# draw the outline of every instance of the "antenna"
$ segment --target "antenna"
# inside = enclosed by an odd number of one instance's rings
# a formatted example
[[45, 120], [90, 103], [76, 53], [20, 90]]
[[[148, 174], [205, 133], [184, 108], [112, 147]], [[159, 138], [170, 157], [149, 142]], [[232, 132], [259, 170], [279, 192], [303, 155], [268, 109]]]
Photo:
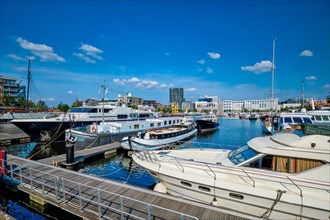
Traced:
[[302, 109], [304, 106], [304, 79], [302, 82], [302, 90], [301, 97]]
[[26, 110], [28, 110], [29, 106], [28, 107], [29, 101], [29, 97], [30, 83], [31, 74], [30, 69], [30, 59], [28, 59], [28, 74], [27, 78], [28, 80], [27, 95], [26, 106]]

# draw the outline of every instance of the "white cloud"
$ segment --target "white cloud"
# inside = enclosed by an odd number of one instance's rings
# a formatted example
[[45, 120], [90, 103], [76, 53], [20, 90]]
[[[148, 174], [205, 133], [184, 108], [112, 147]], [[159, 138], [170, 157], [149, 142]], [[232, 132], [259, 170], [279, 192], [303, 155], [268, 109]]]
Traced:
[[220, 58], [220, 54], [218, 53], [212, 52], [208, 52], [207, 55], [210, 55], [208, 56], [212, 59], [219, 59]]
[[91, 56], [97, 59], [103, 60], [103, 58], [99, 55], [103, 53], [104, 52], [100, 49], [88, 44], [83, 44], [82, 42], [82, 46], [79, 49], [84, 51], [87, 55]]
[[22, 57], [18, 56], [15, 54], [9, 54], [5, 56], [15, 60], [23, 61], [27, 61], [27, 58]]
[[202, 64], [202, 65], [206, 63], [207, 62], [203, 59], [199, 60], [198, 59], [197, 63]]
[[330, 84], [326, 84], [322, 87], [325, 89], [330, 90]]
[[186, 88], [185, 91], [193, 92], [196, 91], [196, 88]]
[[258, 74], [271, 71], [272, 69], [272, 62], [267, 60], [266, 61], [262, 61], [259, 63], [257, 63], [252, 66], [242, 66], [241, 69], [243, 71], [248, 71], [253, 72], [257, 74]]
[[65, 59], [61, 57], [54, 53], [50, 52], [43, 52], [33, 51], [32, 53], [37, 56], [41, 58], [40, 60], [43, 62], [54, 61], [65, 62]]
[[51, 101], [51, 102], [55, 100], [55, 98], [54, 97], [50, 97], [48, 98], [42, 98], [39, 100], [46, 101]]
[[132, 78], [126, 81], [129, 83], [136, 83], [141, 81], [137, 78], [135, 77]]
[[124, 85], [128, 83], [131, 84], [135, 85], [136, 88], [153, 89], [162, 88], [160, 89], [170, 88], [168, 87], [172, 85], [163, 84], [165, 83], [161, 84], [159, 82], [151, 80], [140, 80], [140, 79], [136, 77], [133, 77], [129, 79], [114, 79], [113, 82], [118, 85]]
[[304, 78], [307, 80], [316, 80], [318, 78], [314, 76], [308, 76]]
[[73, 94], [73, 91], [68, 91], [68, 94]]
[[61, 57], [55, 53], [54, 52], [53, 48], [47, 45], [43, 44], [38, 44], [30, 42], [20, 37], [19, 36], [16, 40], [20, 45], [23, 49], [31, 51], [34, 55], [41, 58], [41, 61], [45, 62], [52, 61], [65, 62], [65, 59]]
[[209, 67], [207, 67], [206, 72], [210, 74], [213, 73], [213, 69]]
[[85, 62], [94, 64], [95, 62], [96, 64], [96, 61], [88, 57], [81, 53], [73, 53], [73, 55], [78, 57], [85, 61]]
[[313, 52], [310, 50], [306, 50], [302, 51], [299, 55], [300, 56], [305, 56], [309, 57], [313, 56]]
[[125, 85], [126, 81], [125, 79], [121, 80], [122, 79], [113, 79], [113, 82], [118, 85]]
[[23, 72], [27, 71], [27, 68], [21, 67], [16, 67], [14, 68], [16, 71]]

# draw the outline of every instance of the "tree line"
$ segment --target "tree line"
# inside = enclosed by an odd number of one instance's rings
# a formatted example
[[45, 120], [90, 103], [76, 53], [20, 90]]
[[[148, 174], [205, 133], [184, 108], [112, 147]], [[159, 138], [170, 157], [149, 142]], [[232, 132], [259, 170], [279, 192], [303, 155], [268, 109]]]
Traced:
[[[3, 98], [2, 96], [2, 105], [5, 106], [15, 107], [21, 109], [25, 109], [26, 107], [26, 98], [23, 96], [19, 96], [16, 100], [16, 98], [7, 94], [4, 94]], [[48, 106], [46, 104], [43, 100], [39, 100], [35, 103], [31, 100], [29, 100], [28, 104], [28, 108], [29, 110], [38, 111], [46, 111], [48, 110]], [[61, 103], [57, 105], [57, 109], [63, 112], [67, 112], [70, 108], [70, 106], [61, 102]]]

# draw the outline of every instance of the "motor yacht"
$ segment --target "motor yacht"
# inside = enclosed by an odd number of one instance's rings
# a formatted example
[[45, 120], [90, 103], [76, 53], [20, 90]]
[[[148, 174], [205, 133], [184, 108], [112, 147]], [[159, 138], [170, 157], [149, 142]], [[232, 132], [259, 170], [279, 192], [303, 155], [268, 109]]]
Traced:
[[169, 145], [175, 144], [190, 138], [197, 133], [197, 129], [193, 125], [193, 123], [185, 122], [180, 124], [174, 125], [168, 128], [164, 128], [147, 130], [143, 132], [139, 132], [137, 136], [123, 138], [121, 144], [124, 149], [131, 150], [155, 150], [160, 149], [165, 147], [169, 147]]
[[26, 133], [35, 141], [40, 141], [52, 139], [56, 138], [56, 140], [64, 140], [65, 136], [64, 131], [68, 129], [76, 127], [80, 127], [91, 124], [95, 123], [97, 124], [102, 121], [119, 121], [142, 120], [154, 118], [160, 116], [155, 112], [143, 110], [135, 110], [131, 108], [125, 106], [105, 105], [98, 105], [94, 106], [89, 106], [72, 108], [68, 113], [64, 114], [54, 117], [45, 117], [37, 119], [15, 119], [10, 121]]
[[132, 156], [135, 162], [146, 169], [155, 178], [159, 180], [157, 191], [166, 192], [175, 196], [215, 206], [221, 208], [233, 210], [259, 218], [272, 219], [329, 219], [330, 215], [330, 136], [312, 135], [300, 137], [291, 133], [280, 133], [275, 135], [255, 138], [247, 142], [247, 144], [234, 150], [218, 149], [202, 149], [194, 148], [179, 150], [145, 151], [135, 152]]

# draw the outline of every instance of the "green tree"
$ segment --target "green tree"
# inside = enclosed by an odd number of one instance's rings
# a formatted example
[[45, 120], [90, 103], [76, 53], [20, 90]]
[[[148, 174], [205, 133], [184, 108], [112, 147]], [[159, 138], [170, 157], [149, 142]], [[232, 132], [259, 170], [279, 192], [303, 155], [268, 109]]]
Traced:
[[134, 109], [138, 109], [139, 108], [135, 105], [131, 105], [133, 106], [130, 108]]
[[20, 107], [26, 107], [26, 100], [24, 96], [19, 96], [17, 100], [17, 106]]
[[29, 109], [32, 109], [36, 107], [35, 103], [33, 101], [29, 100], [28, 105]]
[[4, 94], [3, 99], [3, 105], [6, 106], [17, 106], [17, 102], [16, 102], [14, 97], [7, 94]]
[[67, 112], [70, 108], [69, 105], [65, 104], [64, 104], [61, 102], [62, 103], [58, 104], [57, 108], [61, 111], [63, 112]]
[[39, 100], [36, 105], [36, 108], [40, 111], [47, 111], [48, 107], [45, 103], [44, 101], [40, 100]]

